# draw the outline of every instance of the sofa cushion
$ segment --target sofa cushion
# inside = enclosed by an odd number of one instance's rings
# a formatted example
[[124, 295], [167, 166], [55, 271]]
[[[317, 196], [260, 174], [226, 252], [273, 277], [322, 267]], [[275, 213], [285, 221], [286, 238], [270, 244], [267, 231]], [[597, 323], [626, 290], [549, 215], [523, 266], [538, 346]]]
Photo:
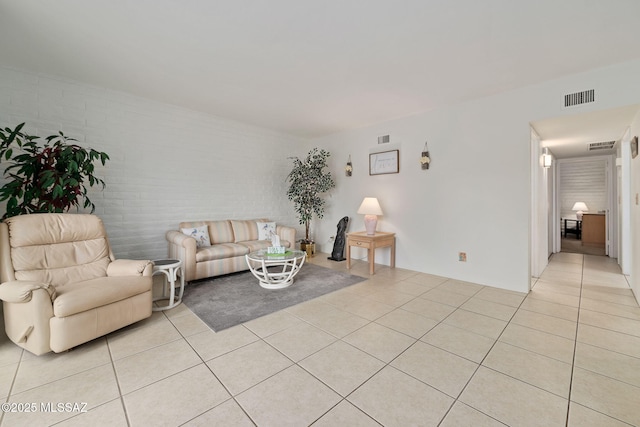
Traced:
[[233, 243], [226, 243], [222, 244], [216, 244], [206, 248], [201, 248], [196, 251], [196, 262], [210, 261], [241, 256], [249, 253], [249, 249], [245, 246]]
[[237, 244], [245, 246], [247, 248], [249, 252], [253, 252], [262, 249], [266, 249], [266, 248], [271, 246], [271, 242], [270, 241], [258, 240], [254, 240], [252, 241], [248, 241], [240, 242]]
[[204, 225], [208, 226], [209, 236], [211, 244], [228, 243], [234, 243], [234, 235], [231, 223], [227, 220], [220, 220], [218, 221], [204, 221], [182, 222], [179, 225], [179, 229], [199, 227]]
[[56, 287], [57, 296], [53, 302], [54, 317], [64, 317], [72, 315], [99, 307], [128, 298], [151, 290], [151, 286], [152, 282], [149, 277], [137, 276], [131, 277], [103, 277], [80, 282], [70, 283]]
[[208, 228], [208, 225], [201, 225], [203, 226], [188, 228], [181, 228], [181, 232], [186, 235], [193, 237], [196, 241], [196, 247], [200, 248], [203, 247], [207, 247], [211, 246]]
[[257, 226], [255, 220], [230, 220], [232, 225], [235, 239], [234, 242], [236, 243], [246, 241], [258, 240], [258, 231]]
[[[237, 243], [248, 248], [249, 252], [252, 252], [267, 248], [273, 245], [272, 244], [271, 241], [259, 240], [252, 241], [247, 241]], [[280, 245], [288, 248], [291, 246], [289, 242], [281, 240]]]
[[206, 223], [209, 227], [209, 232], [210, 236], [211, 244], [230, 243], [234, 243], [234, 233], [230, 221], [226, 220], [219, 221], [207, 221]]

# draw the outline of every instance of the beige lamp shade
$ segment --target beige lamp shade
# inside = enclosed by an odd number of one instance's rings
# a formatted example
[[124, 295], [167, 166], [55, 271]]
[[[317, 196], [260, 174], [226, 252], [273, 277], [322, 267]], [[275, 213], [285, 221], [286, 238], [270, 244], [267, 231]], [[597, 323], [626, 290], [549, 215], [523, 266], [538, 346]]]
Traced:
[[378, 201], [376, 197], [365, 197], [357, 212], [358, 214], [373, 215], [381, 215], [383, 214]]
[[583, 202], [577, 202], [573, 205], [572, 210], [575, 211], [588, 211], [588, 209], [587, 205]]
[[588, 211], [588, 209], [587, 205], [583, 202], [576, 202], [572, 208], [573, 211], [577, 211], [576, 213], [576, 217], [578, 220], [582, 220], [583, 215], [584, 211]]
[[359, 208], [357, 212], [359, 214], [364, 214], [365, 228], [368, 235], [374, 235], [376, 230], [377, 222], [377, 215], [382, 215], [382, 211], [379, 204], [377, 198], [371, 197], [365, 197]]

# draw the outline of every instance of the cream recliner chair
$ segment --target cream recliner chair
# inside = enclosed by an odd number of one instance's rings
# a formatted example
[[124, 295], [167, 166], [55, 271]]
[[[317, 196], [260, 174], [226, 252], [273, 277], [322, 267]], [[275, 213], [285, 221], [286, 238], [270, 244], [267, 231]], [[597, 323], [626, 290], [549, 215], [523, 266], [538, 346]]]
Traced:
[[8, 337], [18, 345], [37, 355], [52, 351], [61, 352], [148, 317], [152, 314], [152, 262], [136, 260], [115, 260], [101, 219], [95, 215], [77, 214], [45, 214], [18, 215], [0, 223], [0, 297], [3, 302], [5, 329]]

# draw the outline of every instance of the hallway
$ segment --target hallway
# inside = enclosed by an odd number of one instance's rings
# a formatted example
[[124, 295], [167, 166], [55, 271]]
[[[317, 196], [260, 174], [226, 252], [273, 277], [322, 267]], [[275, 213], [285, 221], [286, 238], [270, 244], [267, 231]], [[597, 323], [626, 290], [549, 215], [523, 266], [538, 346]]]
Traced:
[[527, 309], [538, 306], [535, 310], [568, 321], [532, 326], [538, 329], [548, 328], [549, 333], [565, 336], [573, 341], [573, 369], [570, 386], [570, 397], [569, 426], [596, 426], [625, 425], [602, 415], [604, 414], [632, 425], [640, 425], [640, 309], [615, 259], [606, 257], [562, 252], [553, 255], [548, 266], [538, 280], [533, 285], [533, 289], [520, 308]]

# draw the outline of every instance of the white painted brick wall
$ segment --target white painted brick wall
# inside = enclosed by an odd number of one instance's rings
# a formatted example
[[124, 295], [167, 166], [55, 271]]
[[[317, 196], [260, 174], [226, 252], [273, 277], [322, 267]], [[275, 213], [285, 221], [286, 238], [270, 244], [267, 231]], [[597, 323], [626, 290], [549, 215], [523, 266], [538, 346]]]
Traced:
[[[566, 217], [575, 218], [576, 212], [571, 210], [575, 202], [580, 201], [585, 202], [591, 214], [606, 209], [607, 205], [606, 168], [606, 160], [602, 157], [596, 157], [594, 158], [569, 159], [559, 162], [559, 192], [561, 217]], [[565, 227], [563, 222], [561, 228]]]
[[89, 197], [96, 205], [96, 213], [104, 220], [116, 258], [156, 259], [167, 256], [166, 231], [177, 228], [178, 222], [187, 220], [269, 218], [279, 223], [298, 227], [300, 237], [303, 231], [286, 196], [286, 176], [291, 167], [290, 155], [304, 156], [309, 148], [307, 141], [269, 130], [113, 91], [66, 80], [0, 67], [0, 126], [12, 128], [25, 121], [27, 133], [46, 136], [62, 131], [83, 145], [108, 153], [111, 159], [105, 167], [99, 166], [96, 171], [108, 183], [104, 191], [92, 190]]

